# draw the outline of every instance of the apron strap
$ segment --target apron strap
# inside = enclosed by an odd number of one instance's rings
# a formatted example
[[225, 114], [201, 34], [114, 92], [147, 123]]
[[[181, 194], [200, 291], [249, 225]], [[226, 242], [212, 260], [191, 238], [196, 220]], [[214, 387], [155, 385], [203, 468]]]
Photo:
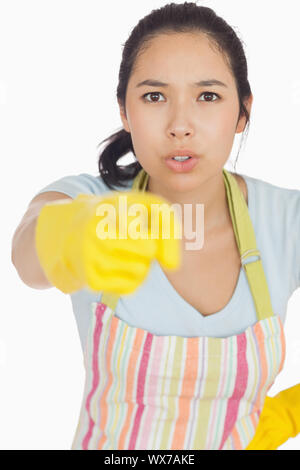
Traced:
[[[272, 307], [270, 295], [262, 263], [260, 252], [257, 248], [256, 243], [256, 239], [248, 208], [242, 192], [240, 189], [236, 180], [227, 170], [223, 169], [224, 179], [227, 193], [227, 197], [234, 231], [238, 247], [241, 257], [241, 262], [246, 274], [256, 309], [258, 321], [274, 315]], [[259, 258], [245, 262], [248, 258], [255, 256]]]
[[[227, 170], [223, 169], [224, 180], [229, 208], [237, 245], [241, 256], [241, 262], [246, 274], [254, 302], [258, 321], [274, 315], [269, 291], [261, 259], [260, 252], [257, 248], [255, 234], [246, 202], [235, 178]], [[132, 190], [136, 190], [145, 191], [148, 183], [149, 175], [142, 168], [135, 178], [132, 186]], [[109, 306], [114, 311], [120, 297], [116, 294], [103, 292], [101, 302]], [[245, 262], [248, 258], [255, 256], [259, 258]]]
[[143, 192], [145, 191], [148, 183], [149, 177], [149, 176], [145, 171], [143, 168], [137, 175], [133, 181], [132, 190], [139, 190]]
[[108, 306], [113, 312], [116, 308], [120, 296], [116, 294], [105, 292], [104, 291], [101, 297], [101, 302]]

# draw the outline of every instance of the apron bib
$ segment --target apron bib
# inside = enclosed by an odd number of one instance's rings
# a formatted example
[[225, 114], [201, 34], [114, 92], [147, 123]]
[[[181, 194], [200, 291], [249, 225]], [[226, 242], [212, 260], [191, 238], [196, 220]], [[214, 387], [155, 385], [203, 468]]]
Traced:
[[[285, 355], [285, 342], [283, 325], [279, 315], [274, 315], [260, 253], [257, 249], [254, 231], [245, 199], [234, 177], [223, 168], [223, 173], [230, 213], [243, 267], [245, 271], [256, 309], [257, 322], [238, 335], [223, 338], [205, 337], [160, 336], [143, 329], [132, 327], [113, 314], [119, 299], [117, 295], [104, 293], [100, 301], [92, 303], [92, 315], [84, 355], [86, 378], [79, 420], [72, 445], [72, 450], [179, 450], [241, 450], [246, 448], [254, 436], [266, 395], [283, 366]], [[136, 177], [132, 189], [146, 190], [148, 181], [148, 174], [142, 169]]]

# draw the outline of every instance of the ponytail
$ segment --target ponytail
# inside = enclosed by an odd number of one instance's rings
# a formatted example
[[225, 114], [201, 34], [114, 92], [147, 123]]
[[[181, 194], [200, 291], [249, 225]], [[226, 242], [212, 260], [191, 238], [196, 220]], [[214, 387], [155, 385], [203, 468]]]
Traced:
[[117, 165], [118, 160], [123, 156], [130, 152], [131, 152], [135, 155], [132, 143], [131, 134], [123, 129], [121, 129], [102, 141], [98, 146], [107, 141], [109, 142], [101, 153], [99, 154], [98, 165], [99, 172], [104, 182], [110, 189], [115, 190], [115, 186], [127, 187], [123, 182], [134, 178], [142, 168], [139, 162], [137, 161], [125, 166], [121, 165]]

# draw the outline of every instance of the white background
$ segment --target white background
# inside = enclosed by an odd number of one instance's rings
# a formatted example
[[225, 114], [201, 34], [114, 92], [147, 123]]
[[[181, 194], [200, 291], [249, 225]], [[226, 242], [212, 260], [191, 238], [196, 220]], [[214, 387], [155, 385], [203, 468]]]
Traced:
[[[78, 419], [84, 384], [84, 369], [80, 341], [69, 297], [55, 289], [35, 290], [23, 284], [11, 262], [11, 240], [14, 232], [35, 193], [45, 185], [63, 176], [84, 172], [97, 175], [98, 144], [121, 126], [116, 95], [122, 47], [136, 23], [153, 9], [168, 2], [144, 0], [104, 2], [100, 0], [1, 0], [0, 5], [0, 126], [2, 231], [1, 236], [1, 266], [2, 294], [0, 327], [0, 449], [70, 449]], [[244, 43], [248, 62], [250, 83], [254, 97], [249, 135], [239, 157], [236, 171], [287, 188], [300, 189], [299, 162], [299, 138], [300, 76], [298, 2], [294, 0], [278, 1], [262, 1], [216, 0], [197, 3], [212, 8], [236, 29]], [[285, 366], [268, 394], [272, 396], [281, 390], [300, 382], [300, 294], [298, 289], [290, 299], [285, 327], [287, 350]], [[280, 449], [300, 449], [300, 435], [284, 444]], [[230, 159], [234, 163], [241, 135], [237, 135]]]

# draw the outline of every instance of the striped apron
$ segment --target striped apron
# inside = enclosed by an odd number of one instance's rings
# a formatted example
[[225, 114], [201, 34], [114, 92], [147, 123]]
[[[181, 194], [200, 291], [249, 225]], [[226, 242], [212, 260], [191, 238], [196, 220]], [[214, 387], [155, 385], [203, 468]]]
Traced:
[[[85, 384], [79, 419], [72, 445], [72, 450], [135, 450], [139, 449], [152, 450], [240, 450], [245, 449], [254, 436], [266, 395], [283, 366], [285, 355], [285, 342], [283, 325], [279, 316], [273, 314], [270, 296], [246, 201], [233, 175], [223, 169], [227, 198], [236, 239], [241, 256], [241, 262], [247, 277], [257, 313], [257, 322], [238, 335], [223, 338], [209, 337], [157, 336], [144, 329], [132, 327], [113, 314], [119, 298], [112, 294], [104, 293], [99, 302], [92, 303], [92, 316], [84, 352]], [[148, 177], [143, 168], [136, 177], [132, 188], [144, 191], [147, 186]]]

